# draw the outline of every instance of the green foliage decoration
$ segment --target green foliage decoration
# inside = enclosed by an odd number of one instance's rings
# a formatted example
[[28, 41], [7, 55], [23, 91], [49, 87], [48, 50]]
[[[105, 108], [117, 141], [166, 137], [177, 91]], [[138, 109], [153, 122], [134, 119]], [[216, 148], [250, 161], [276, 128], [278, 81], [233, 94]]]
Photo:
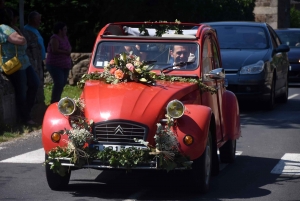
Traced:
[[[199, 88], [199, 90], [201, 90], [204, 92], [211, 92], [209, 93], [214, 94], [217, 92], [216, 88], [209, 86], [208, 86], [202, 82], [202, 79], [189, 78], [187, 77], [170, 76], [162, 74], [163, 75], [157, 75], [152, 77], [157, 81], [159, 80], [161, 81], [180, 82], [185, 82], [198, 84]], [[105, 71], [101, 73], [97, 72], [94, 72], [87, 74], [82, 75], [81, 79], [77, 82], [77, 86], [82, 89], [84, 86], [86, 81], [90, 80], [107, 81], [103, 78], [112, 75], [107, 75], [107, 73], [109, 72]], [[113, 83], [111, 82], [106, 82], [109, 83]]]
[[[98, 141], [92, 137], [91, 128], [93, 121], [87, 122], [81, 111], [81, 121], [74, 121], [71, 123], [72, 129], [68, 130], [67, 129], [58, 131], [61, 135], [68, 135], [67, 145], [63, 147], [57, 146], [48, 152], [48, 158], [45, 162], [45, 164], [51, 164], [50, 169], [55, 173], [64, 176], [68, 170], [68, 168], [61, 165], [61, 160], [70, 159], [70, 163], [80, 167], [91, 162], [91, 160], [100, 160], [105, 165], [118, 168], [124, 168], [129, 170], [140, 164], [146, 164], [152, 161], [156, 162], [158, 164], [157, 168], [162, 168], [168, 171], [172, 170], [177, 167], [181, 167], [190, 168], [192, 163], [189, 158], [180, 153], [177, 139], [170, 127], [176, 126], [176, 121], [172, 118], [166, 115], [168, 121], [164, 127], [161, 123], [157, 123], [157, 130], [154, 137], [156, 142], [155, 147], [152, 146], [147, 142], [140, 139], [133, 139], [145, 146], [141, 148], [133, 147], [124, 148], [119, 151], [116, 151], [109, 147], [107, 147], [100, 151], [91, 146]], [[83, 105], [79, 107], [82, 111], [84, 107]], [[77, 103], [82, 103], [84, 102], [77, 101]], [[76, 118], [80, 118], [78, 115]]]
[[[163, 34], [167, 33], [168, 30], [175, 30], [175, 34], [183, 34], [182, 27], [180, 27], [180, 21], [176, 19], [175, 21], [175, 25], [163, 24], [158, 25], [153, 23], [149, 21], [147, 21], [140, 27], [139, 28], [140, 34], [143, 36], [149, 36], [149, 33], [145, 26], [146, 23], [149, 27], [156, 29], [156, 35], [157, 37], [161, 37]], [[166, 23], [169, 21], [159, 21], [158, 22]]]
[[290, 12], [290, 27], [293, 28], [300, 28], [300, 11], [295, 8], [296, 7], [291, 7]]

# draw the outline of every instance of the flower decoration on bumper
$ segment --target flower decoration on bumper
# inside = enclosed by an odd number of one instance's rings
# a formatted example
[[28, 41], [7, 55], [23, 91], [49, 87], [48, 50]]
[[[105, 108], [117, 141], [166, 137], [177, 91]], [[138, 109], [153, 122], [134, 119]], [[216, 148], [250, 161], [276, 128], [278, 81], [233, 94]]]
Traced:
[[[82, 112], [78, 113], [74, 113], [69, 116], [72, 129], [68, 130], [66, 129], [60, 134], [64, 135], [68, 135], [67, 145], [63, 147], [58, 146], [54, 148], [48, 153], [49, 159], [44, 162], [47, 163], [51, 163], [50, 168], [56, 173], [64, 176], [68, 169], [67, 167], [61, 165], [61, 158], [69, 158], [71, 163], [72, 163], [79, 167], [89, 163], [93, 160], [101, 160], [103, 163], [112, 167], [125, 167], [126, 169], [130, 169], [140, 164], [145, 164], [153, 161], [157, 161], [157, 168], [161, 168], [169, 171], [174, 169], [177, 167], [181, 167], [190, 168], [191, 162], [188, 157], [184, 156], [179, 150], [178, 145], [179, 144], [175, 134], [171, 128], [175, 126], [176, 128], [176, 120], [166, 114], [167, 121], [165, 124], [157, 123], [157, 128], [155, 136], [155, 146], [150, 145], [149, 143], [141, 139], [134, 139], [135, 141], [144, 145], [143, 148], [132, 147], [124, 148], [119, 151], [116, 151], [108, 147], [102, 150], [98, 150], [93, 147], [93, 144], [97, 142], [92, 133], [92, 127], [93, 121], [87, 121]], [[83, 110], [83, 101], [75, 101], [78, 105], [79, 111]]]

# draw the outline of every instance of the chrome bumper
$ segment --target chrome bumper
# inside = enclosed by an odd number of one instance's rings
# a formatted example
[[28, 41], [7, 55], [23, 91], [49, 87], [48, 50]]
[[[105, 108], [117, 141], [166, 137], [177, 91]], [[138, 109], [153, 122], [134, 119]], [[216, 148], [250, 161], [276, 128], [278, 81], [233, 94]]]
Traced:
[[[87, 160], [85, 165], [79, 165], [72, 163], [70, 158], [60, 158], [58, 159], [61, 164], [61, 166], [69, 167], [73, 167], [76, 169], [86, 169], [86, 168], [103, 170], [106, 169], [129, 169], [129, 168], [125, 167], [114, 167], [106, 164], [99, 160], [94, 160], [87, 162]], [[164, 170], [164, 168], [160, 168], [158, 164], [158, 161], [150, 161], [149, 163], [145, 164], [140, 164], [130, 168], [131, 169], [135, 169], [156, 170]], [[175, 170], [186, 170], [191, 168], [185, 167], [176, 167]], [[53, 163], [51, 158], [49, 158], [49, 164], [52, 165]], [[194, 161], [189, 161], [185, 162], [190, 164]]]

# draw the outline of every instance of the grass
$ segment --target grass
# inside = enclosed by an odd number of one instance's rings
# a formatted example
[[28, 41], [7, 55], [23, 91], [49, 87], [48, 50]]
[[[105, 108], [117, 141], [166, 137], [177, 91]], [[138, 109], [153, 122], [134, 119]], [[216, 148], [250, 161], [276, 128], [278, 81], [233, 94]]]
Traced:
[[[63, 99], [63, 97], [67, 97], [74, 98], [74, 99], [79, 98], [79, 97], [81, 93], [82, 89], [80, 89], [76, 86], [66, 85], [61, 96]], [[45, 103], [47, 105], [51, 104], [50, 103], [51, 98], [51, 94], [53, 86], [52, 84], [48, 84], [50, 85], [45, 85], [44, 89]]]
[[[18, 124], [13, 126], [7, 125], [0, 125], [0, 143], [3, 142], [9, 141], [16, 138], [20, 137], [33, 131], [41, 129], [41, 126], [31, 126], [20, 124]], [[75, 98], [73, 99], [79, 98], [80, 95], [82, 90], [75, 86], [66, 85], [64, 89], [61, 97], [66, 97]], [[51, 96], [53, 86], [54, 85], [50, 84], [44, 86], [45, 105], [49, 105], [50, 104]]]

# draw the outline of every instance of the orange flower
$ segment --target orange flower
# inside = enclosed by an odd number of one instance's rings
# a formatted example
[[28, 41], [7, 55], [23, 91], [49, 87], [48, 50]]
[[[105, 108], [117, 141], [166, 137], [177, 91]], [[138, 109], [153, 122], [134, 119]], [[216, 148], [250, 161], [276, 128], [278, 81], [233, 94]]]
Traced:
[[113, 59], [112, 59], [109, 64], [112, 65], [116, 64], [115, 63]]
[[110, 68], [110, 74], [114, 74], [114, 73], [116, 70], [116, 68], [112, 68], [111, 70]]
[[120, 79], [122, 79], [124, 76], [124, 72], [121, 70], [119, 69], [114, 72], [115, 78]]

